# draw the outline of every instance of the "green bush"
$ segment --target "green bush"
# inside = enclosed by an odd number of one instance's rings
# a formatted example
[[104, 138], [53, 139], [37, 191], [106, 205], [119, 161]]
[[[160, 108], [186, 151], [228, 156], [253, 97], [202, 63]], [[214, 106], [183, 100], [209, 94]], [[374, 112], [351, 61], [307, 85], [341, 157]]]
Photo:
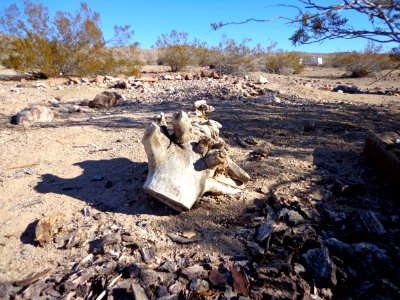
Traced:
[[218, 73], [222, 74], [226, 74], [243, 75], [249, 72], [253, 71], [257, 71], [259, 68], [257, 57], [260, 51], [260, 47], [250, 48], [247, 44], [250, 40], [246, 39], [239, 43], [232, 39], [225, 37], [224, 35], [218, 46], [212, 49], [218, 54], [214, 55], [212, 63], [215, 67]]
[[287, 75], [294, 74], [298, 74], [302, 72], [304, 68], [304, 65], [300, 63], [301, 55], [295, 52], [276, 52], [272, 53], [266, 54], [264, 66], [265, 66], [265, 71], [271, 73]]
[[192, 64], [193, 60], [192, 53], [192, 47], [188, 45], [171, 45], [173, 46], [168, 46], [162, 49], [159, 59], [160, 64], [170, 66], [172, 71], [175, 72], [179, 71], [191, 64]]
[[359, 78], [368, 76], [376, 72], [391, 68], [393, 63], [391, 62], [390, 55], [382, 53], [382, 47], [376, 46], [370, 41], [363, 52], [357, 52], [355, 51], [351, 52], [337, 53], [330, 61], [330, 65], [334, 67], [343, 68], [348, 71], [350, 77]]
[[[107, 46], [99, 25], [100, 15], [90, 10], [86, 3], [81, 3], [80, 10], [74, 14], [58, 11], [54, 17], [50, 16], [48, 8], [39, 3], [25, 1], [22, 13], [16, 4], [11, 5], [3, 10], [0, 19], [0, 26], [2, 31], [12, 38], [7, 48], [1, 47], [5, 57], [2, 63], [8, 67], [23, 71], [34, 71], [43, 73], [50, 77], [61, 74], [68, 75], [88, 75], [114, 73], [123, 63], [129, 71], [135, 68], [132, 62], [114, 58], [112, 52]], [[110, 42], [117, 43], [127, 43], [131, 38], [132, 32], [129, 31], [129, 26], [115, 26], [115, 35]]]

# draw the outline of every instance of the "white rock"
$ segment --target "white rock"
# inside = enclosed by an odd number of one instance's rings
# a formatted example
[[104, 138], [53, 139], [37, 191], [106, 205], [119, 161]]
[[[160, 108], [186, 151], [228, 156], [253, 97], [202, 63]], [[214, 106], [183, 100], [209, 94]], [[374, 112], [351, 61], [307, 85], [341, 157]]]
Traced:
[[267, 80], [268, 79], [262, 76], [260, 76], [257, 81], [257, 83], [264, 84], [270, 82]]

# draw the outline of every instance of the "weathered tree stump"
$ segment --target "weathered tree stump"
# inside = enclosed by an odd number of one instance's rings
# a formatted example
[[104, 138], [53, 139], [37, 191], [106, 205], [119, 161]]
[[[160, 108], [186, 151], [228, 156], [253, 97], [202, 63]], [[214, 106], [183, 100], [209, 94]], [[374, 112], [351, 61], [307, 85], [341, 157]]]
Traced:
[[195, 102], [193, 106], [194, 112], [189, 115], [182, 111], [175, 113], [172, 118], [173, 134], [168, 131], [167, 124], [163, 113], [157, 117], [157, 122], [153, 122], [146, 130], [142, 140], [148, 159], [149, 172], [144, 185], [144, 190], [154, 197], [176, 210], [180, 211], [189, 210], [199, 197], [208, 192], [216, 194], [231, 194], [240, 192], [244, 185], [251, 177], [228, 157], [226, 144], [219, 136], [219, 130], [222, 126], [218, 122], [207, 119], [207, 113], [215, 109], [211, 106], [207, 105], [205, 100], [200, 100]]
[[371, 161], [380, 172], [387, 177], [389, 181], [395, 189], [400, 189], [400, 132], [391, 132], [381, 133], [369, 132], [366, 139], [365, 143], [364, 152], [367, 160]]

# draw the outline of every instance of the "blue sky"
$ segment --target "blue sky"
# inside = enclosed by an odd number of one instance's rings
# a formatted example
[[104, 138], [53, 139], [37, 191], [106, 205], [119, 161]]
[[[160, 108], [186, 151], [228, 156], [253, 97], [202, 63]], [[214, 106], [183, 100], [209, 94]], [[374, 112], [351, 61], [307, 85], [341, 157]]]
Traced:
[[[99, 12], [101, 16], [101, 25], [106, 39], [112, 35], [114, 24], [121, 25], [128, 24], [135, 31], [134, 40], [140, 43], [140, 48], [150, 48], [162, 33], [168, 33], [174, 29], [180, 32], [188, 32], [190, 40], [196, 38], [210, 45], [217, 45], [223, 34], [238, 41], [249, 37], [252, 41], [252, 45], [259, 43], [267, 47], [272, 40], [278, 43], [278, 49], [322, 53], [357, 50], [363, 50], [366, 44], [366, 40], [336, 40], [315, 44], [296, 47], [292, 46], [289, 38], [295, 29], [281, 20], [265, 23], [249, 23], [242, 25], [230, 25], [216, 31], [211, 30], [210, 23], [217, 22], [241, 21], [248, 18], [271, 19], [280, 16], [292, 17], [296, 14], [295, 10], [283, 7], [271, 7], [271, 5], [280, 3], [291, 4], [297, 4], [295, 0], [288, 1], [276, 0], [256, 0], [250, 1], [228, 0], [144, 0], [140, 1], [130, 0], [87, 0], [86, 2], [92, 10]], [[53, 14], [57, 10], [74, 12], [78, 9], [81, 1], [75, 0], [56, 1], [52, 0], [42, 0], [41, 3], [48, 7]], [[350, 18], [355, 27], [364, 26], [366, 23], [364, 19], [353, 13]], [[23, 1], [0, 0], [0, 8], [2, 9], [12, 3], [22, 3]], [[326, 0], [318, 2], [338, 2]]]

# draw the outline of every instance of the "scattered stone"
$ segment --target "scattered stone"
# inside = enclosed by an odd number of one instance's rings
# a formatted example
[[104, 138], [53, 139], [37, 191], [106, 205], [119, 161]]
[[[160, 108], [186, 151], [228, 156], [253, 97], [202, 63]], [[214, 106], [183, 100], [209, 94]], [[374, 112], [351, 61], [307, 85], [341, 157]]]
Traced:
[[214, 286], [221, 287], [226, 285], [227, 283], [225, 276], [215, 268], [210, 269], [209, 278], [210, 283]]
[[257, 83], [262, 84], [269, 83], [268, 79], [262, 76], [259, 76], [258, 80], [257, 78]]
[[159, 271], [167, 272], [171, 272], [171, 273], [176, 271], [177, 269], [177, 264], [175, 262], [171, 261], [164, 261], [158, 268]]
[[147, 300], [149, 299], [146, 294], [144, 290], [140, 285], [136, 283], [132, 283], [131, 287], [132, 289], [132, 293], [134, 297], [135, 300]]
[[305, 260], [307, 272], [312, 276], [314, 280], [317, 287], [329, 287], [337, 285], [336, 272], [336, 266], [332, 262], [330, 258], [328, 248], [323, 248], [321, 249], [311, 249], [306, 252], [303, 256]]
[[275, 223], [274, 220], [268, 220], [268, 221], [260, 226], [257, 231], [256, 236], [256, 240], [261, 243], [269, 237], [274, 231], [274, 227]]
[[387, 233], [383, 225], [379, 220], [374, 212], [370, 211], [364, 211], [360, 213], [360, 216], [364, 226], [366, 227], [369, 233], [379, 235]]
[[154, 249], [150, 248], [144, 248], [140, 250], [142, 251], [141, 252], [142, 258], [145, 263], [149, 263], [153, 260], [154, 256]]
[[32, 175], [36, 174], [37, 170], [36, 169], [31, 167], [26, 167], [28, 168], [24, 168], [22, 171], [26, 174], [28, 175]]
[[101, 181], [105, 178], [103, 176], [99, 175], [94, 175], [91, 179], [91, 181]]
[[111, 86], [111, 88], [122, 89], [127, 89], [128, 87], [127, 83], [124, 81], [120, 81], [115, 84]]
[[185, 286], [179, 281], [176, 282], [169, 286], [169, 289], [168, 289], [171, 294], [176, 295], [180, 294], [185, 288]]
[[269, 153], [268, 149], [256, 149], [258, 150], [251, 151], [249, 154], [249, 160], [254, 161], [260, 161], [268, 157]]
[[264, 242], [272, 233], [280, 232], [284, 231], [288, 228], [286, 224], [282, 223], [277, 223], [273, 220], [268, 220], [268, 221], [262, 224], [258, 229], [256, 235], [256, 240], [260, 243]]
[[181, 270], [181, 273], [186, 276], [189, 280], [201, 278], [202, 279], [208, 278], [208, 271], [203, 268], [202, 266], [198, 265], [194, 265], [189, 267], [188, 267]]
[[193, 291], [202, 292], [209, 290], [209, 286], [208, 282], [202, 279], [193, 279], [190, 283], [189, 290]]
[[300, 224], [305, 222], [304, 218], [297, 212], [292, 210], [290, 210], [287, 215], [288, 215], [288, 220], [289, 224], [296, 225]]

